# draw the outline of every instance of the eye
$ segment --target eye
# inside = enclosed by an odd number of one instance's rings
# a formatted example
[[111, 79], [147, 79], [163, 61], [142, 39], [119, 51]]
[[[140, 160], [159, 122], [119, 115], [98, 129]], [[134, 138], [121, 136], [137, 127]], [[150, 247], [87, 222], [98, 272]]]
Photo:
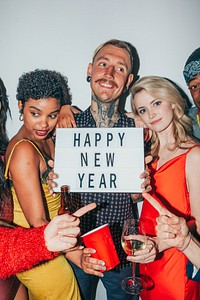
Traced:
[[34, 117], [38, 117], [39, 115], [39, 113], [37, 112], [31, 112], [31, 113]]
[[52, 119], [56, 119], [58, 116], [58, 114], [50, 114], [49, 118], [50, 117]]
[[99, 65], [103, 67], [106, 67], [106, 63], [105, 62], [101, 62]]
[[157, 106], [161, 105], [161, 101], [159, 100], [157, 101], [155, 101], [153, 105], [156, 106]]
[[188, 88], [192, 91], [195, 91], [199, 89], [200, 87], [200, 85], [196, 84], [197, 85], [194, 85]]
[[124, 72], [125, 71], [123, 67], [118, 67], [115, 69], [119, 72]]
[[146, 110], [145, 108], [140, 108], [142, 109], [137, 110], [138, 114], [143, 114], [147, 111]]

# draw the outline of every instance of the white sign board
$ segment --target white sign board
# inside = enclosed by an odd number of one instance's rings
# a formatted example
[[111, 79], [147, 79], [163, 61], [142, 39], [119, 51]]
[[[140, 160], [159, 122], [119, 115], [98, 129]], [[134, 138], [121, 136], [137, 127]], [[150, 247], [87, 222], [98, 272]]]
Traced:
[[135, 192], [141, 192], [141, 185], [144, 180], [139, 178], [144, 169], [144, 153], [143, 128], [60, 128], [56, 130], [55, 168], [55, 173], [58, 174], [58, 179], [55, 180], [59, 186], [54, 190], [59, 192], [61, 186], [65, 184], [69, 185], [71, 192], [126, 192], [130, 193]]

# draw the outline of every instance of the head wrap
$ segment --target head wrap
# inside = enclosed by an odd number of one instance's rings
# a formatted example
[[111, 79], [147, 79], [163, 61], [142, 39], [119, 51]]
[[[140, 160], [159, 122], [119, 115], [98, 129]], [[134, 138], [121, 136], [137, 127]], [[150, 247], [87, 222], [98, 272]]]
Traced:
[[199, 74], [200, 74], [200, 48], [197, 48], [189, 57], [186, 62], [183, 72], [184, 77], [187, 84], [188, 84], [191, 79], [195, 76]]

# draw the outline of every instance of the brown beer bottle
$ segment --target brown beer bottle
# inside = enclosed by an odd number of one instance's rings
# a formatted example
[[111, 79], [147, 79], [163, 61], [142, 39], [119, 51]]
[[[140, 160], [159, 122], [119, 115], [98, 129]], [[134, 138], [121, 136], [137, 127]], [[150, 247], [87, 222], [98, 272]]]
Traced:
[[58, 212], [58, 215], [65, 214], [65, 213], [69, 214], [71, 213], [70, 209], [71, 211], [71, 197], [69, 191], [69, 187], [68, 185], [64, 185], [62, 186], [61, 187], [61, 205]]

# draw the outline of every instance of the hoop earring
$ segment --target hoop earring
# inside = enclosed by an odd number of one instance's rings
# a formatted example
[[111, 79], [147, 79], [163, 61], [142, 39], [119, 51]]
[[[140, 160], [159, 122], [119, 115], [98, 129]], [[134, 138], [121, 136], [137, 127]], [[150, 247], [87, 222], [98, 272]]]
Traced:
[[87, 82], [90, 82], [91, 80], [91, 76], [87, 76], [86, 78]]
[[19, 116], [19, 120], [21, 121], [25, 120], [23, 119], [23, 115], [22, 112]]

